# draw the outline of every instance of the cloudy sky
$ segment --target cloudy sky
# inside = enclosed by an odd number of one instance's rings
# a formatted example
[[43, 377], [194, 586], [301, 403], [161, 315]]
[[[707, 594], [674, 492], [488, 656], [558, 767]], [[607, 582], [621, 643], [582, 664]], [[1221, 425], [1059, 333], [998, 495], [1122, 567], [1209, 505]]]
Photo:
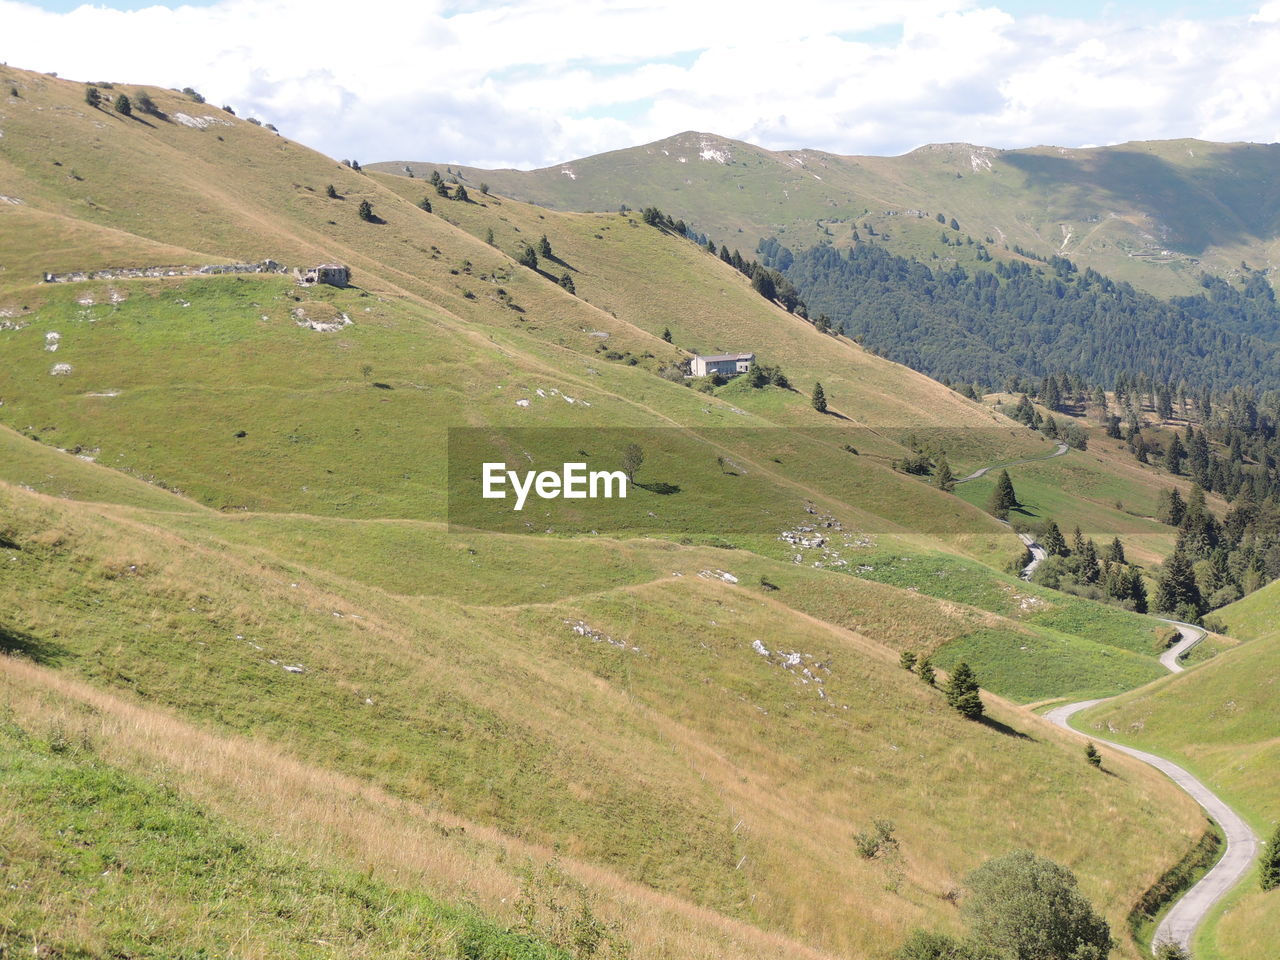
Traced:
[[286, 135], [338, 158], [430, 160], [488, 166], [536, 167], [697, 129], [777, 148], [810, 147], [842, 153], [897, 154], [931, 141], [965, 141], [1006, 148], [1044, 143], [1071, 146], [1187, 136], [1219, 140], [1280, 141], [1280, 3], [1074, 0], [737, 0], [512, 0], [231, 0], [161, 5], [131, 0], [86, 6], [64, 0], [0, 0], [0, 61], [78, 79], [193, 86], [214, 102], [273, 123]]

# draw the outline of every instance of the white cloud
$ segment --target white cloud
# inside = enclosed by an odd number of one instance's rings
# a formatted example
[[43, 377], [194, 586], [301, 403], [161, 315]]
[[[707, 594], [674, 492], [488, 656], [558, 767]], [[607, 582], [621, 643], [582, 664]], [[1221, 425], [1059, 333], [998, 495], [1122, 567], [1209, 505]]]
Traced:
[[86, 6], [61, 15], [9, 0], [0, 0], [0, 57], [20, 66], [81, 78], [197, 87], [213, 101], [277, 124], [286, 134], [335, 156], [362, 159], [428, 159], [486, 165], [539, 166], [699, 128], [777, 148], [806, 146], [842, 153], [896, 153], [930, 141], [962, 140], [1004, 147], [1050, 142], [1067, 146], [1149, 138], [1280, 139], [1280, 95], [1269, 77], [1280, 42], [1280, 2], [1262, 4], [1253, 16], [1219, 20], [1091, 21], [1036, 16], [1016, 18], [1000, 9], [999, 0], [864, 0], [706, 1], [650, 0], [585, 5], [563, 0], [496, 3], [306, 0], [221, 0], [208, 7], [151, 8], [129, 12]]

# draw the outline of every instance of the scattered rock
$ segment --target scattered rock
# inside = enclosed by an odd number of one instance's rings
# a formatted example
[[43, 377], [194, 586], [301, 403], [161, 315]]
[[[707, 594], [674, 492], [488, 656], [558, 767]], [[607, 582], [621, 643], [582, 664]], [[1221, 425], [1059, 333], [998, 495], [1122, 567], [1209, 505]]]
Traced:
[[56, 332], [47, 332], [45, 336], [45, 350], [49, 352], [56, 352], [59, 346], [60, 338], [60, 334]]
[[73, 370], [72, 366], [67, 363], [59, 363], [53, 365], [50, 371], [50, 376], [65, 376], [71, 374]]

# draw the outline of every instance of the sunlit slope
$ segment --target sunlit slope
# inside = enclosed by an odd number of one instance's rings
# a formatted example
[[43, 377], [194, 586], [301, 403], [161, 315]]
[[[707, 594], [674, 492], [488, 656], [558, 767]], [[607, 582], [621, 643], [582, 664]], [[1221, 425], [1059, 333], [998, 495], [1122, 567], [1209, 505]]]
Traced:
[[[791, 246], [849, 242], [854, 228], [874, 227], [892, 250], [909, 255], [972, 258], [972, 253], [941, 245], [938, 233], [956, 219], [960, 235], [987, 242], [998, 254], [1018, 246], [1045, 257], [1057, 253], [1157, 292], [1192, 291], [1200, 268], [1227, 274], [1245, 258], [1253, 267], [1269, 261], [1280, 233], [1275, 145], [1182, 140], [1137, 142], [1098, 148], [1001, 150], [961, 143], [932, 144], [898, 157], [839, 156], [813, 150], [770, 151], [712, 134], [687, 132], [656, 142], [531, 171], [487, 170], [449, 166], [471, 186], [486, 182], [499, 192], [560, 209], [613, 210], [654, 204], [690, 222], [695, 228], [748, 253], [760, 237], [775, 235]], [[413, 161], [375, 164], [370, 167], [404, 176], [407, 167], [423, 178], [447, 164]]]
[[[830, 407], [857, 426], [898, 427], [948, 424], [966, 430], [991, 432], [982, 438], [985, 453], [998, 456], [1001, 443], [1013, 450], [1035, 450], [1002, 418], [998, 419], [926, 377], [870, 354], [846, 338], [829, 336], [760, 297], [740, 273], [695, 245], [645, 224], [637, 215], [559, 213], [475, 191], [470, 204], [440, 200], [425, 181], [379, 176], [374, 179], [415, 203], [428, 196], [439, 214], [479, 239], [492, 235], [494, 246], [514, 257], [525, 244], [536, 246], [545, 234], [553, 250], [553, 259], [543, 258], [538, 268], [552, 278], [569, 275], [579, 297], [611, 315], [656, 337], [669, 329], [675, 346], [696, 353], [755, 352], [762, 363], [781, 366], [796, 388], [791, 394], [743, 390], [725, 392], [737, 405], [785, 423], [815, 423], [807, 404], [814, 381], [822, 382]], [[613, 348], [612, 340], [605, 340], [601, 352]]]
[[[1248, 641], [1147, 691], [1130, 694], [1084, 716], [1084, 724], [1109, 731], [1106, 735], [1168, 755], [1191, 769], [1247, 818], [1260, 838], [1269, 839], [1280, 819], [1280, 802], [1275, 789], [1275, 772], [1280, 766], [1280, 623], [1277, 613], [1280, 591], [1273, 583], [1214, 613], [1232, 634]], [[1280, 950], [1280, 929], [1276, 923], [1280, 891], [1261, 892], [1252, 875], [1241, 892], [1216, 914], [1199, 939], [1198, 946], [1223, 957], [1264, 960]]]
[[[565, 853], [713, 910], [848, 956], [886, 956], [911, 924], [951, 927], [958, 921], [944, 897], [983, 856], [1027, 845], [1072, 865], [1119, 928], [1128, 904], [1199, 834], [1199, 817], [1169, 785], [1117, 758], [1118, 778], [1087, 776], [1077, 746], [1017, 709], [991, 700], [996, 719], [1029, 737], [959, 719], [938, 694], [898, 667], [893, 649], [790, 608], [792, 591], [821, 596], [824, 577], [840, 589], [854, 581], [839, 572], [806, 572], [739, 552], [663, 545], [599, 544], [586, 559], [615, 572], [578, 595], [563, 588], [556, 565], [581, 563], [574, 544], [476, 536], [465, 556], [486, 564], [510, 549], [533, 551], [506, 576], [528, 601], [491, 607], [495, 594], [471, 593], [477, 602], [398, 596], [325, 570], [320, 558], [282, 561], [270, 552], [283, 527], [231, 548], [220, 546], [212, 514], [203, 534], [186, 534], [181, 515], [59, 502], [7, 486], [5, 648], [235, 733], [277, 742], [316, 763], [365, 777], [399, 797], [435, 805], [541, 846], [559, 843]], [[902, 856], [868, 862], [855, 853], [852, 834], [877, 816], [895, 820]], [[928, 605], [934, 627], [982, 616], [942, 604]], [[773, 593], [757, 583], [762, 574], [783, 585]], [[809, 675], [785, 663], [796, 651]], [[814, 898], [815, 885], [843, 894]]]

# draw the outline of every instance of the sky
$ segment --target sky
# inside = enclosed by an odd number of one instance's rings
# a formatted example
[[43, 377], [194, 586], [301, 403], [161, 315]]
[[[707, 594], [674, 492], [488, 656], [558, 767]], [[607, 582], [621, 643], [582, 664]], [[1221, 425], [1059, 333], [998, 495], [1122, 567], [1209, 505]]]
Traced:
[[929, 142], [962, 141], [997, 147], [1080, 146], [1177, 137], [1266, 142], [1280, 141], [1280, 85], [1273, 79], [1280, 56], [1280, 2], [1117, 0], [655, 0], [206, 0], [166, 4], [132, 0], [82, 5], [71, 0], [0, 0], [0, 62], [75, 79], [196, 88], [214, 103], [274, 124], [287, 136], [341, 160], [422, 160], [487, 167], [536, 168], [697, 129], [776, 149], [813, 148], [844, 154], [897, 155]]

